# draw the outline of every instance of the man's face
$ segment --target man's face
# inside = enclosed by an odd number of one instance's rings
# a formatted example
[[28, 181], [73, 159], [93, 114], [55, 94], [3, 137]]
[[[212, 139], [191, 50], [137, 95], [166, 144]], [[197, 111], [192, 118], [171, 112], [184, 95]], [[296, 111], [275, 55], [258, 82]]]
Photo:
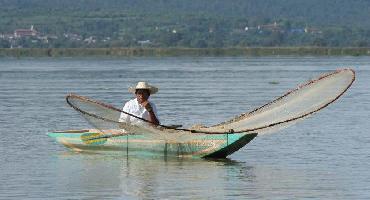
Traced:
[[137, 89], [135, 93], [137, 99], [139, 103], [143, 103], [143, 102], [147, 101], [150, 95], [150, 94], [149, 90], [145, 89]]

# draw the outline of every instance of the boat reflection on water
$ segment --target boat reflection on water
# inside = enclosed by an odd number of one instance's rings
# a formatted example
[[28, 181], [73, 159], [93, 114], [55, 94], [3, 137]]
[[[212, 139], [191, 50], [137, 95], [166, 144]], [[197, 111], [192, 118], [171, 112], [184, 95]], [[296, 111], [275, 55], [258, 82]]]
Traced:
[[[283, 184], [286, 187], [304, 187], [305, 182], [310, 179], [305, 171], [282, 169], [269, 166], [255, 166], [244, 162], [240, 162], [229, 159], [194, 159], [159, 156], [157, 157], [145, 156], [108, 155], [89, 153], [82, 153], [68, 152], [58, 156], [58, 180], [59, 191], [65, 193], [71, 191], [75, 194], [79, 194], [81, 198], [94, 199], [114, 199], [118, 198], [133, 199], [151, 199], [192, 198], [236, 198], [240, 197], [257, 198], [273, 198], [275, 189], [280, 188]], [[303, 196], [308, 195], [302, 190], [303, 194], [291, 194], [291, 197]], [[284, 179], [284, 183], [280, 182]]]
[[[209, 195], [216, 196], [220, 196], [227, 194], [226, 190], [232, 178], [241, 178], [246, 179], [253, 178], [253, 167], [245, 166], [245, 163], [238, 162], [228, 159], [193, 159], [159, 156], [157, 157], [96, 154], [90, 153], [82, 153], [68, 152], [58, 156], [58, 183], [61, 187], [57, 191], [66, 191], [73, 190], [75, 194], [80, 192], [74, 190], [81, 190], [81, 195], [85, 198], [106, 199], [118, 197], [147, 199], [176, 197], [181, 198], [197, 198], [205, 194], [200, 191], [215, 190]], [[241, 173], [244, 175], [241, 176], [234, 173]], [[75, 161], [80, 159], [80, 163]], [[72, 174], [69, 172], [79, 172]]]

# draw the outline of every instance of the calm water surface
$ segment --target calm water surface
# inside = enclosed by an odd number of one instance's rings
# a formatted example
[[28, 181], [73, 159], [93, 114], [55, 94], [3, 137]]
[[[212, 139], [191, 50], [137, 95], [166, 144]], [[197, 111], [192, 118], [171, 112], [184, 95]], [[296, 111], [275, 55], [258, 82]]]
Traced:
[[[171, 58], [147, 58], [101, 59], [94, 58], [24, 59], [0, 58], [0, 199], [199, 199], [289, 199], [302, 198], [335, 199], [370, 199], [370, 57], [261, 57], [257, 58], [227, 57], [175, 57]], [[132, 157], [113, 155], [78, 154], [70, 151], [46, 137], [48, 131], [90, 127], [75, 111], [67, 106], [64, 99], [65, 95], [71, 92], [101, 100], [119, 107], [133, 96], [127, 92], [127, 87], [143, 79], [160, 87], [160, 92], [152, 97], [160, 112], [159, 116], [163, 124], [182, 124], [186, 126], [196, 123], [215, 124], [264, 104], [309, 79], [331, 70], [350, 66], [356, 70], [357, 78], [353, 86], [341, 99], [318, 114], [289, 128], [270, 135], [261, 136], [225, 160], [182, 159], [159, 157]]]

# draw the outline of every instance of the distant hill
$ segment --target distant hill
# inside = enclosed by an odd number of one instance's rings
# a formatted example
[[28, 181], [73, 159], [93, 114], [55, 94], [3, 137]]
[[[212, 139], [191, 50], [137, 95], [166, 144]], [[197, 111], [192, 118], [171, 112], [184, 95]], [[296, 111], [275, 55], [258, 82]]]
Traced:
[[[127, 46], [148, 45], [165, 47], [170, 46], [199, 47], [258, 46], [353, 46], [368, 46], [370, 33], [370, 0], [233, 0], [229, 1], [223, 0], [62, 0], [0, 0], [0, 34], [11, 33], [16, 29], [23, 28], [29, 28], [32, 24], [41, 34], [57, 36], [59, 40], [66, 34], [76, 34], [83, 40], [92, 37], [88, 42], [51, 40], [45, 46], [60, 46], [67, 45], [72, 46], [91, 45], [93, 40], [107, 42], [103, 43], [94, 42], [95, 46]], [[298, 34], [304, 31], [310, 35]]]

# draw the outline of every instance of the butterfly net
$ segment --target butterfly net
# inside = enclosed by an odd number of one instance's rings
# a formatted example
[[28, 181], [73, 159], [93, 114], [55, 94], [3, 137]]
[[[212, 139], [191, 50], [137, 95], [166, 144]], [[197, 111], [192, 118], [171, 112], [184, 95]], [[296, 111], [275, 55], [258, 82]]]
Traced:
[[355, 74], [353, 70], [349, 69], [342, 69], [326, 74], [299, 86], [273, 101], [262, 106], [250, 112], [241, 114], [233, 119], [210, 127], [201, 129], [201, 131], [219, 131], [232, 129], [236, 132], [243, 132], [256, 131], [260, 134], [273, 132], [279, 129], [284, 128], [295, 123], [301, 119], [303, 119], [324, 108], [339, 98], [352, 84], [355, 79]]
[[350, 69], [341, 69], [328, 73], [299, 86], [273, 101], [262, 106], [250, 112], [244, 113], [228, 121], [209, 127], [201, 127], [189, 129], [175, 129], [163, 125], [155, 126], [144, 120], [137, 124], [128, 123], [118, 121], [122, 112], [128, 115], [132, 115], [110, 105], [84, 97], [73, 94], [68, 95], [66, 98], [68, 104], [76, 110], [81, 113], [84, 118], [98, 130], [104, 134], [141, 134], [148, 138], [162, 139], [167, 141], [182, 142], [186, 142], [192, 140], [206, 140], [215, 137], [219, 138], [226, 133], [231, 134], [243, 134], [255, 132], [262, 134], [275, 131], [293, 124], [324, 108], [339, 98], [352, 84], [355, 79], [355, 72]]

